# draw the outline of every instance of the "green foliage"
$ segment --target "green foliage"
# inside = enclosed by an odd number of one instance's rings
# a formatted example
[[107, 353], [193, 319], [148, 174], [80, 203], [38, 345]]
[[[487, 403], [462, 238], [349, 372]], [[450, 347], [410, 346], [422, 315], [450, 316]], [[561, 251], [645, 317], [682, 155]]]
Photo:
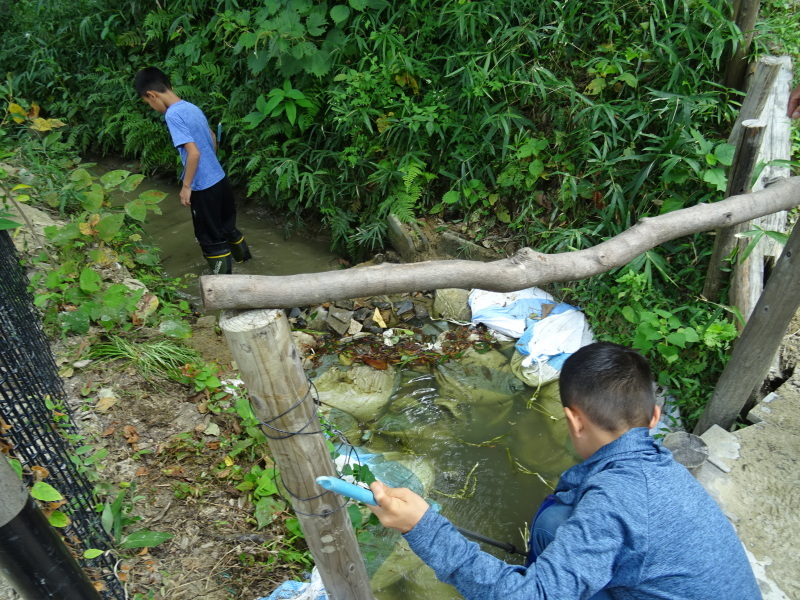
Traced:
[[80, 18], [66, 18], [66, 4], [45, 0], [49, 19], [32, 20], [27, 2], [14, 4], [1, 57], [21, 70], [12, 74], [12, 85], [25, 96], [45, 100], [71, 124], [70, 138], [81, 146], [136, 155], [147, 170], [176, 170], [176, 157], [160, 117], [137, 100], [130, 84], [137, 68], [155, 63], [171, 74], [176, 93], [202, 106], [212, 123], [224, 122], [227, 134], [220, 153], [233, 180], [247, 184], [249, 191], [297, 220], [312, 212], [329, 224], [337, 247], [357, 257], [384, 244], [386, 214], [396, 212], [408, 221], [431, 209], [483, 226], [503, 225], [526, 241], [546, 239], [560, 247], [559, 232], [585, 228], [589, 244], [627, 228], [639, 218], [672, 206], [717, 200], [724, 184], [723, 161], [709, 163], [730, 129], [733, 107], [717, 84], [723, 55], [741, 36], [729, 20], [730, 5], [723, 0], [638, 3], [601, 0], [588, 10], [580, 3], [421, 1], [406, 3], [365, 0], [321, 4], [303, 0], [189, 2], [153, 6], [136, 2], [126, 11], [106, 0], [77, 0], [68, 4]]
[[615, 280], [613, 285], [606, 285], [601, 282], [579, 293], [584, 309], [594, 325], [597, 338], [633, 346], [648, 358], [659, 385], [669, 390], [681, 410], [684, 423], [690, 431], [708, 400], [707, 396], [727, 361], [727, 352], [737, 333], [736, 326], [726, 318], [724, 307], [695, 301], [675, 307], [657, 287], [649, 283], [645, 273], [625, 269]]
[[135, 502], [142, 500], [142, 496], [134, 496], [128, 501], [126, 497], [129, 488], [135, 491], [135, 484], [124, 484], [112, 502], [105, 503], [98, 508], [101, 513], [101, 521], [103, 526], [116, 542], [119, 549], [129, 549], [153, 547], [173, 537], [171, 534], [143, 529], [127, 533], [126, 530], [142, 518], [133, 514], [132, 509]]

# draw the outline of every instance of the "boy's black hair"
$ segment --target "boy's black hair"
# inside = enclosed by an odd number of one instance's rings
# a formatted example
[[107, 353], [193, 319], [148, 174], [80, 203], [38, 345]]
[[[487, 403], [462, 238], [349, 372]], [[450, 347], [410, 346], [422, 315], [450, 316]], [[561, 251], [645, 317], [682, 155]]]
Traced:
[[636, 351], [617, 344], [602, 341], [580, 348], [565, 361], [560, 376], [560, 394], [563, 407], [579, 408], [591, 422], [607, 431], [616, 432], [634, 427], [648, 426], [653, 414], [655, 402], [651, 370], [645, 358]]
[[140, 97], [144, 97], [148, 91], [153, 91], [163, 93], [173, 89], [169, 77], [162, 71], [155, 67], [146, 67], [138, 72], [135, 77], [134, 86], [137, 93]]

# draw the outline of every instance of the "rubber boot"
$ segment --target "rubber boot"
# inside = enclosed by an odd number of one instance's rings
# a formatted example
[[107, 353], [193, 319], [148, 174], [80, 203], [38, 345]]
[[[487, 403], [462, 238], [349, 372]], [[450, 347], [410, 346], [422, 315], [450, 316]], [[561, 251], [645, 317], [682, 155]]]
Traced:
[[231, 252], [234, 260], [238, 263], [242, 263], [251, 259], [252, 255], [246, 242], [244, 236], [237, 242], [230, 244]]
[[206, 257], [207, 262], [212, 274], [216, 275], [219, 274], [232, 274], [232, 265], [231, 254], [229, 253], [221, 256]]

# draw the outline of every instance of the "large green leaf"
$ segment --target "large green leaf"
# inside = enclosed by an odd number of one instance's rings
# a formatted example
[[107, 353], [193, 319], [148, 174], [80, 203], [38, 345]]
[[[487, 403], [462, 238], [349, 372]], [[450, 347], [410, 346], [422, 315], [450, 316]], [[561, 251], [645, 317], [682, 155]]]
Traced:
[[116, 213], [104, 217], [96, 224], [96, 229], [100, 238], [107, 242], [111, 241], [119, 232], [123, 224], [125, 215], [122, 213]]
[[101, 176], [100, 180], [104, 187], [107, 189], [113, 188], [119, 186], [130, 174], [130, 172], [125, 170], [114, 170], [106, 173]]
[[137, 548], [154, 547], [172, 538], [172, 534], [147, 530], [141, 530], [125, 536], [118, 546], [123, 549]]
[[344, 5], [338, 5], [331, 8], [330, 14], [331, 18], [335, 24], [339, 24], [343, 22], [348, 18], [350, 14], [350, 8]]
[[41, 481], [34, 483], [30, 491], [31, 495], [38, 500], [45, 502], [56, 502], [63, 499], [61, 493], [48, 483]]

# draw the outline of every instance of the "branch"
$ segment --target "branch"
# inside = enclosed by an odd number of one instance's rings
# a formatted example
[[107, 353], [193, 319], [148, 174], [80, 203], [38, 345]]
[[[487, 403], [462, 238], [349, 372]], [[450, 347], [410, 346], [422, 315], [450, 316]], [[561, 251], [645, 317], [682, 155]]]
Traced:
[[444, 288], [481, 289], [500, 292], [508, 292], [551, 283], [581, 280], [627, 264], [639, 255], [667, 241], [687, 235], [729, 226], [782, 210], [787, 210], [800, 204], [800, 177], [792, 177], [778, 182], [759, 192], [734, 196], [712, 204], [701, 204], [655, 217], [644, 218], [627, 231], [592, 248], [568, 253], [548, 254], [539, 253], [529, 248], [522, 248], [511, 257], [489, 263], [463, 260], [444, 260], [405, 264], [389, 264], [335, 271], [284, 276], [236, 275], [212, 275], [200, 277], [201, 294], [206, 311], [226, 309], [280, 308], [311, 305], [333, 300], [412, 292]]

